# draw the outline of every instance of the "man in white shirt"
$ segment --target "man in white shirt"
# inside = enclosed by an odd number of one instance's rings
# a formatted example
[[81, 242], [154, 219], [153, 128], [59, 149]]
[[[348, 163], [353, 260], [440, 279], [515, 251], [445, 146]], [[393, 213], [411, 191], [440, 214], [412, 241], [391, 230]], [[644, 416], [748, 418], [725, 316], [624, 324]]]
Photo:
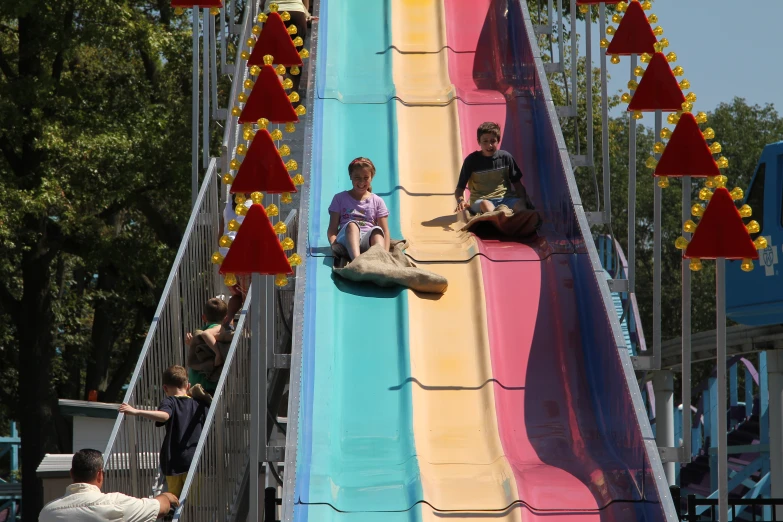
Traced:
[[139, 499], [119, 493], [102, 493], [101, 489], [104, 481], [104, 464], [102, 455], [98, 450], [84, 449], [74, 454], [70, 471], [73, 483], [66, 488], [65, 496], [55, 500], [46, 505], [39, 515], [39, 522], [50, 522], [61, 521], [84, 522], [112, 521], [121, 522], [152, 522], [168, 513], [171, 508], [178, 505], [177, 497], [167, 492], [154, 498]]

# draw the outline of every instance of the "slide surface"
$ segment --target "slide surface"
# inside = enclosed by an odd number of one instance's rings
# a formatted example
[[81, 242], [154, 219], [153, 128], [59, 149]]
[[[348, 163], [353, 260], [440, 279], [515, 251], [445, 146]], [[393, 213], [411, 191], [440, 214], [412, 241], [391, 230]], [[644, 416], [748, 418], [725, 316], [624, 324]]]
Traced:
[[[433, 520], [445, 517], [523, 520], [670, 520], [651, 461], [656, 446], [639, 406], [638, 389], [629, 388], [627, 353], [621, 355], [595, 270], [602, 270], [581, 235], [588, 232], [573, 181], [562, 166], [567, 157], [542, 86], [528, 37], [531, 27], [518, 0], [321, 0], [311, 186], [301, 392], [294, 514], [296, 520]], [[326, 233], [329, 203], [336, 193], [350, 188], [347, 164], [356, 156], [370, 157], [378, 168], [372, 189], [388, 203], [392, 237], [410, 240], [409, 254], [421, 267], [448, 277], [449, 291], [438, 297], [351, 283], [333, 276]], [[475, 130], [482, 121], [498, 121], [503, 131], [502, 148], [513, 153], [523, 171], [525, 185], [546, 220], [537, 240], [527, 243], [483, 241], [461, 231], [452, 195], [463, 158], [477, 148]]]

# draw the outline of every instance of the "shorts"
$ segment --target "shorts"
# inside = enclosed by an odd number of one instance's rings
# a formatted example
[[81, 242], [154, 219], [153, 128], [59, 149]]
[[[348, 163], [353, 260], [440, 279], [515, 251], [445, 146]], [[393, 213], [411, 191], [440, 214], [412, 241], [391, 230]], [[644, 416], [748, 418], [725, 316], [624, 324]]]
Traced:
[[[371, 227], [371, 229], [361, 232], [360, 241], [360, 254], [370, 249], [370, 239], [373, 232], [378, 231], [383, 235], [383, 229], [378, 226]], [[354, 221], [350, 221], [339, 230], [336, 239], [336, 241], [348, 249], [348, 244], [346, 238], [346, 230], [351, 223], [355, 224], [358, 228], [358, 224]]]
[[[182, 474], [170, 476], [166, 475], [165, 477], [167, 485], [167, 491], [175, 495], [179, 499], [182, 493], [188, 473], [183, 473]], [[191, 483], [188, 497], [191, 501], [191, 503], [199, 498], [201, 482], [201, 478], [200, 474], [196, 474], [194, 479]]]
[[503, 196], [505, 197], [493, 198], [489, 198], [477, 199], [470, 207], [471, 212], [475, 214], [481, 212], [480, 207], [480, 203], [483, 201], [487, 201], [491, 203], [496, 207], [502, 204], [509, 208], [513, 208], [515, 204], [519, 202], [521, 198], [515, 197], [511, 197]]

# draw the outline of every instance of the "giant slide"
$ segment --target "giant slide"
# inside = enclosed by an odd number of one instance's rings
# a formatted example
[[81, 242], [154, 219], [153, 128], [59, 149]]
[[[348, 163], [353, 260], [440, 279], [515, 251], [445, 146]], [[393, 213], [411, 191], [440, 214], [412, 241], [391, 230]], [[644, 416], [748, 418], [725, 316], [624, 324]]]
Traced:
[[[459, 518], [525, 521], [676, 521], [652, 436], [609, 295], [580, 202], [526, 10], [519, 0], [321, 0], [313, 115], [313, 137], [297, 454], [294, 519], [303, 522], [393, 522]], [[440, 298], [346, 282], [333, 276], [326, 233], [329, 204], [334, 193], [351, 188], [346, 165], [357, 156], [370, 157], [378, 168], [372, 189], [388, 203], [392, 236], [410, 240], [409, 256], [422, 267], [448, 277], [449, 290]], [[503, 129], [502, 148], [514, 154], [524, 172], [524, 182], [547, 221], [535, 243], [483, 241], [461, 231], [452, 194], [463, 158], [477, 148], [475, 130], [482, 121], [498, 121]]]

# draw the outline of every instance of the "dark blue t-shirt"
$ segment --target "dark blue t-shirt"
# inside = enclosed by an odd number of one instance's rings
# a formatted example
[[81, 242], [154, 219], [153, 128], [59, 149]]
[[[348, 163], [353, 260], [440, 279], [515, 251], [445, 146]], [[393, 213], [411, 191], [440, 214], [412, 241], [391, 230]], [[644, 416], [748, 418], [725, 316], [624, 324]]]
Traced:
[[165, 423], [155, 423], [158, 427], [165, 426], [166, 432], [160, 454], [160, 464], [164, 475], [170, 476], [187, 473], [194, 455], [196, 447], [202, 431], [208, 407], [198, 401], [187, 396], [166, 396], [157, 410], [168, 413], [170, 417]]

